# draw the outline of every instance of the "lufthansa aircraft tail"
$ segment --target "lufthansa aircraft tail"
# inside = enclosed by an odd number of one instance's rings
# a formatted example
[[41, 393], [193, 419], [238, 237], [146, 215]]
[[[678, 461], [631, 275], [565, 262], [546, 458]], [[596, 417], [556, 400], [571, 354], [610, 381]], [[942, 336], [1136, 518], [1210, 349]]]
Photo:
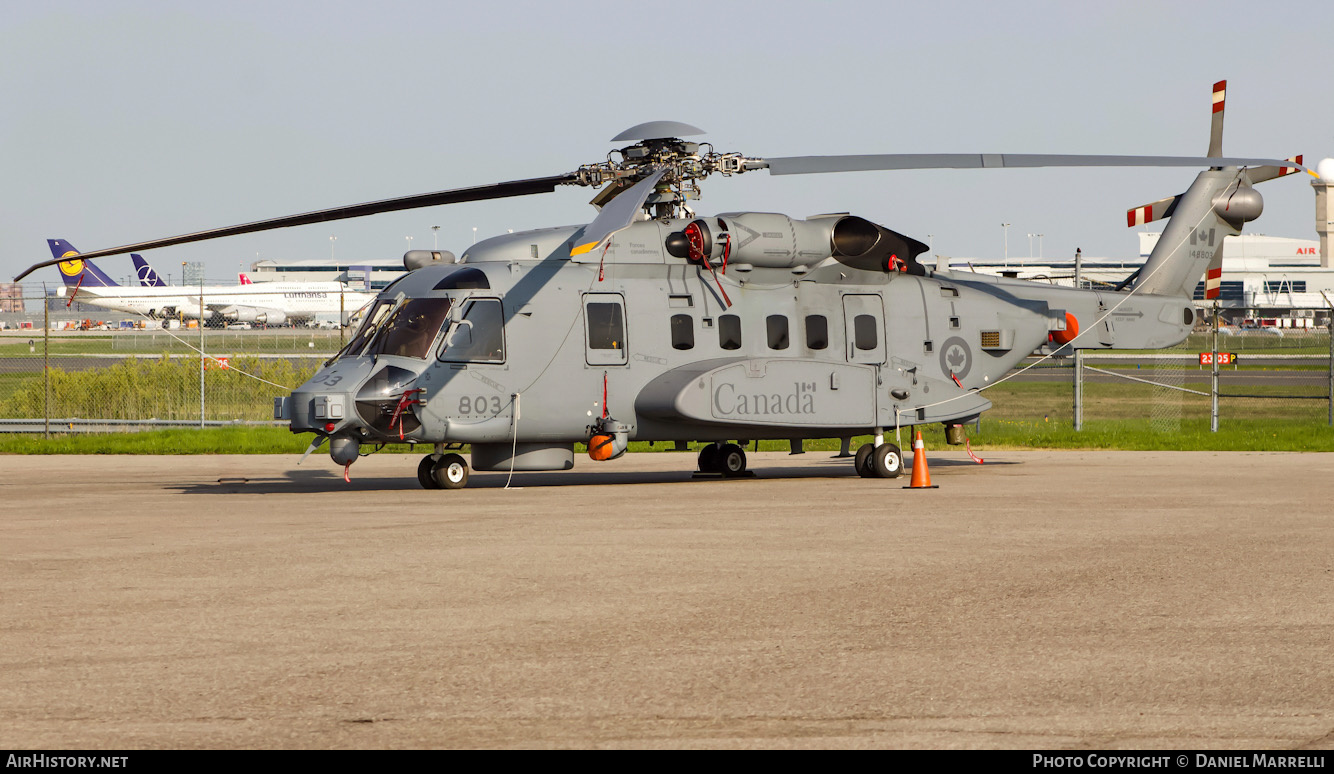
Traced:
[[162, 287], [166, 285], [147, 262], [138, 254], [131, 254], [131, 258], [136, 270], [140, 285], [144, 287]]
[[60, 239], [47, 239], [53, 257], [62, 259], [58, 266], [65, 286], [86, 288], [97, 287], [115, 287], [119, 285], [92, 263], [78, 258], [79, 254], [67, 241]]

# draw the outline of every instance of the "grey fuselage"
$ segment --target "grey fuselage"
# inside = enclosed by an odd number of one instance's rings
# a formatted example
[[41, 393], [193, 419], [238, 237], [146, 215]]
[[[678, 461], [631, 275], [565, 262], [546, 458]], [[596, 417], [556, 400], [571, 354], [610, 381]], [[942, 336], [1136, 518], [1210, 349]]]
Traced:
[[571, 258], [569, 247], [580, 226], [508, 234], [478, 243], [456, 264], [429, 264], [387, 287], [351, 345], [291, 395], [291, 430], [372, 443], [403, 440], [431, 444], [473, 444], [475, 468], [562, 469], [573, 443], [587, 441], [601, 418], [615, 421], [629, 440], [704, 441], [838, 437], [930, 422], [962, 423], [991, 407], [981, 390], [997, 380], [1075, 319], [1085, 328], [1070, 346], [1085, 348], [1168, 346], [1185, 338], [1193, 323], [1188, 298], [1088, 291], [950, 272], [875, 271], [851, 266], [803, 245], [782, 223], [808, 224], [771, 214], [733, 214], [736, 223], [774, 219], [774, 231], [759, 231], [721, 267], [722, 245], [714, 244], [710, 268], [670, 255], [663, 242], [690, 220], [639, 221], [614, 236], [606, 248]]

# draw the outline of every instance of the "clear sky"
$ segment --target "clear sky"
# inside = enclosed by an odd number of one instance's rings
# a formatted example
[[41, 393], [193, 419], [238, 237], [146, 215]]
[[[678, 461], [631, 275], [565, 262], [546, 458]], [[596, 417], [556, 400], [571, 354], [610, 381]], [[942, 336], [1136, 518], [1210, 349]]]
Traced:
[[[604, 158], [618, 132], [644, 120], [677, 120], [700, 126], [717, 149], [761, 157], [841, 153], [974, 152], [1203, 155], [1207, 148], [1211, 84], [1229, 80], [1224, 152], [1235, 156], [1282, 157], [1304, 152], [1309, 165], [1334, 153], [1334, 62], [1328, 42], [1334, 23], [1332, 2], [860, 2], [462, 2], [420, 1], [222, 2], [6, 0], [0, 14], [0, 278], [49, 257], [44, 239], [62, 236], [83, 251], [374, 199], [562, 173]], [[937, 254], [999, 259], [1007, 247], [1011, 259], [1043, 254], [1130, 257], [1139, 253], [1135, 230], [1125, 227], [1125, 209], [1183, 191], [1194, 176], [1189, 169], [880, 172], [778, 177], [762, 172], [705, 182], [700, 214], [741, 210], [778, 211], [797, 217], [848, 210], [930, 243]], [[397, 257], [410, 245], [463, 251], [478, 236], [591, 220], [590, 189], [562, 188], [553, 194], [394, 213], [162, 249], [145, 255], [164, 274], [184, 261], [204, 260], [210, 278], [225, 278], [256, 259]], [[1308, 176], [1293, 176], [1264, 184], [1265, 214], [1249, 231], [1314, 240], [1314, 203]], [[131, 274], [128, 256], [98, 261], [113, 277]], [[55, 282], [54, 267], [29, 278]]]

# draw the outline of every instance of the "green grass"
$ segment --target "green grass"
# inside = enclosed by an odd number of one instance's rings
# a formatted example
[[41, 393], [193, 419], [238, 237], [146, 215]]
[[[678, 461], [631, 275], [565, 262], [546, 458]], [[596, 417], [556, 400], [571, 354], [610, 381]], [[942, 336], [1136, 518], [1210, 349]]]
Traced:
[[[979, 432], [970, 431], [973, 450], [980, 452], [1022, 449], [1096, 449], [1216, 451], [1334, 451], [1334, 430], [1326, 425], [1286, 421], [1224, 425], [1218, 433], [1209, 433], [1207, 421], [1184, 421], [1176, 432], [1157, 432], [1142, 421], [1120, 420], [1090, 421], [1082, 432], [1076, 432], [1067, 425], [1040, 421], [994, 420], [984, 416]], [[50, 439], [29, 435], [0, 436], [0, 454], [301, 454], [314, 436], [293, 434], [284, 427], [238, 426], [225, 428], [160, 430], [129, 433], [55, 435]], [[946, 449], [942, 426], [935, 424], [922, 427], [926, 449], [937, 452]], [[837, 452], [839, 439], [808, 440], [803, 447], [810, 452]], [[424, 454], [431, 450], [428, 445], [391, 444], [380, 453]], [[631, 443], [630, 452], [670, 451], [673, 444]], [[788, 451], [787, 441], [764, 441], [759, 444], [760, 451]], [[901, 446], [909, 448], [912, 429], [904, 428]], [[871, 436], [856, 437], [853, 448], [871, 441]], [[586, 448], [580, 443], [575, 449], [582, 455]]]
[[[1327, 396], [1328, 382], [1318, 373], [1309, 385], [1228, 388], [1224, 390], [1274, 396], [1262, 399], [1222, 398], [1220, 433], [1209, 433], [1210, 399], [1129, 382], [1085, 383], [1085, 430], [1077, 433], [1071, 428], [1072, 392], [1069, 382], [1031, 383], [1006, 382], [985, 392], [995, 407], [983, 415], [979, 431], [973, 433], [974, 448], [985, 450], [1026, 448], [1334, 451], [1334, 434], [1328, 426], [1328, 404], [1322, 400], [1289, 400], [1284, 395]], [[199, 374], [196, 360], [159, 358], [131, 359], [107, 368], [74, 372], [51, 371], [50, 416], [134, 420], [196, 420], [199, 415]], [[102, 435], [66, 434], [51, 439], [29, 436], [0, 436], [0, 453], [134, 454], [301, 453], [311, 438], [268, 426], [241, 426], [216, 429], [178, 429]], [[268, 420], [273, 397], [289, 390], [245, 378], [239, 372], [211, 370], [204, 375], [208, 420]], [[0, 374], [0, 417], [41, 419], [47, 406], [40, 369], [36, 373]], [[232, 364], [290, 389], [308, 379], [318, 361], [237, 357]], [[1135, 374], [1148, 379], [1176, 378], [1184, 387], [1208, 391], [1208, 373], [1192, 368], [1149, 368]], [[945, 449], [942, 427], [928, 424], [923, 430], [928, 449]], [[810, 451], [837, 451], [837, 438], [806, 443]], [[786, 441], [762, 442], [760, 449], [787, 451]], [[636, 443], [631, 451], [649, 451], [647, 443]], [[407, 452], [409, 447], [395, 445], [385, 452]]]

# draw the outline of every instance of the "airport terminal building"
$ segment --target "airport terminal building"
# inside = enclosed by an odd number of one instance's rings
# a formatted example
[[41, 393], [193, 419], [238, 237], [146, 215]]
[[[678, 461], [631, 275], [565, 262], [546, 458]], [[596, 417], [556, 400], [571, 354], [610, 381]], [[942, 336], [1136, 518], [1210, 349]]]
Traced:
[[312, 259], [287, 261], [268, 259], [257, 261], [251, 264], [250, 279], [255, 282], [313, 282], [342, 281], [354, 285], [361, 285], [377, 291], [387, 286], [405, 272], [402, 258], [378, 258], [362, 260], [352, 263], [347, 262], [333, 263], [328, 260]]

